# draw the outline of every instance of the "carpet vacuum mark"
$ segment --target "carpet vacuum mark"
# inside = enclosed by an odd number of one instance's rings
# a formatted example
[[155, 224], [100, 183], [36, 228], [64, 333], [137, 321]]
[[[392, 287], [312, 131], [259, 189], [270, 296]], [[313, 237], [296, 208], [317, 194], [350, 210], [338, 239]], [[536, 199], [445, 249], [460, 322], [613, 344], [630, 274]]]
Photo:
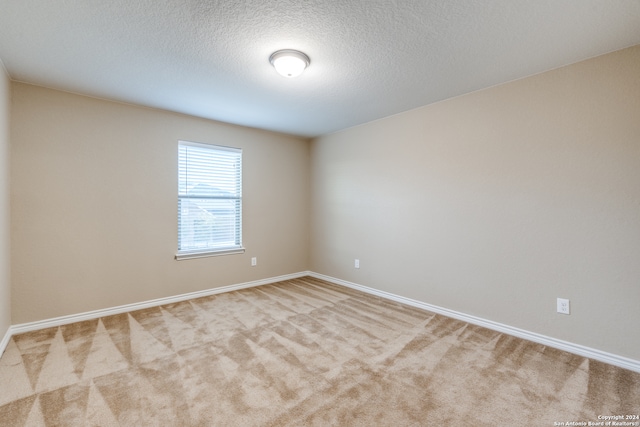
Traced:
[[307, 277], [22, 334], [13, 337], [0, 361], [0, 426], [470, 426], [547, 426], [570, 421], [598, 422], [598, 415], [640, 414], [640, 374], [308, 277]]

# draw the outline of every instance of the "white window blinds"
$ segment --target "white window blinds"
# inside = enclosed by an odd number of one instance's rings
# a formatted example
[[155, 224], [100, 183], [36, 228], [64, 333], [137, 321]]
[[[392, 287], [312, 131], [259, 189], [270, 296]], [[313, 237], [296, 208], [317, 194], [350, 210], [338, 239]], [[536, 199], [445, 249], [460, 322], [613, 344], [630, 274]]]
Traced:
[[242, 252], [242, 153], [240, 149], [211, 145], [180, 141], [179, 146], [178, 205], [178, 259], [182, 258]]

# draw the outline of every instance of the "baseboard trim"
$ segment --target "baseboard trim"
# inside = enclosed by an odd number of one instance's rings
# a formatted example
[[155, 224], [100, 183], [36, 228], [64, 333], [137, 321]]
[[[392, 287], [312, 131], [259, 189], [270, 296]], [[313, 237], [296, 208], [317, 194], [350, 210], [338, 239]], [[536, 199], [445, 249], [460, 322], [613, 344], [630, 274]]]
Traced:
[[12, 335], [11, 326], [7, 329], [7, 330], [5, 334], [0, 342], [0, 357], [2, 356], [7, 346]]
[[37, 321], [13, 325], [9, 328], [0, 348], [0, 355], [2, 354], [12, 335], [78, 322], [152, 307], [179, 302], [192, 299], [264, 285], [286, 280], [290, 280], [310, 275], [308, 271], [296, 273], [225, 286], [168, 297], [161, 298], [103, 309]]
[[309, 272], [310, 276], [332, 283], [405, 304], [466, 322], [537, 343], [578, 355], [640, 373], [640, 361], [613, 354], [599, 350], [550, 337], [463, 313], [426, 303], [369, 287], [313, 272]]
[[640, 373], [640, 361], [550, 337], [441, 307], [329, 276], [309, 271], [296, 273], [199, 291], [103, 309], [37, 321], [13, 325], [9, 327], [0, 343], [0, 356], [3, 354], [12, 336], [23, 333], [122, 313], [223, 293], [309, 276], [342, 286], [419, 308], [503, 333], [606, 363]]

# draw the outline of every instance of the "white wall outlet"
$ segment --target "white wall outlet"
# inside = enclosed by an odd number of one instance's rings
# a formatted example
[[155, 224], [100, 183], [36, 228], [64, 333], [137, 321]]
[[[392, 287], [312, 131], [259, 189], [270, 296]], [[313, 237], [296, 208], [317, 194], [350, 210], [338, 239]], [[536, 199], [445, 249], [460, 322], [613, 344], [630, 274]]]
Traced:
[[355, 259], [354, 263], [354, 267], [357, 269], [361, 268], [360, 267], [360, 263], [359, 259]]
[[570, 314], [570, 303], [569, 299], [557, 298], [557, 312], [563, 314]]
[[256, 266], [257, 264], [257, 257], [252, 257], [251, 260], [251, 266]]

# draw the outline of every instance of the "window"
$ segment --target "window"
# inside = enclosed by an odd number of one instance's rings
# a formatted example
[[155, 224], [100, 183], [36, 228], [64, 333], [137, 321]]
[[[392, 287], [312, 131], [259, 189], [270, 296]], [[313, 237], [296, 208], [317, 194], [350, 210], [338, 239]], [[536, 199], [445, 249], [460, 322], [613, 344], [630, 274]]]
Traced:
[[245, 252], [242, 246], [242, 153], [240, 149], [204, 144], [179, 141], [178, 204], [178, 253], [175, 259], [180, 259]]

